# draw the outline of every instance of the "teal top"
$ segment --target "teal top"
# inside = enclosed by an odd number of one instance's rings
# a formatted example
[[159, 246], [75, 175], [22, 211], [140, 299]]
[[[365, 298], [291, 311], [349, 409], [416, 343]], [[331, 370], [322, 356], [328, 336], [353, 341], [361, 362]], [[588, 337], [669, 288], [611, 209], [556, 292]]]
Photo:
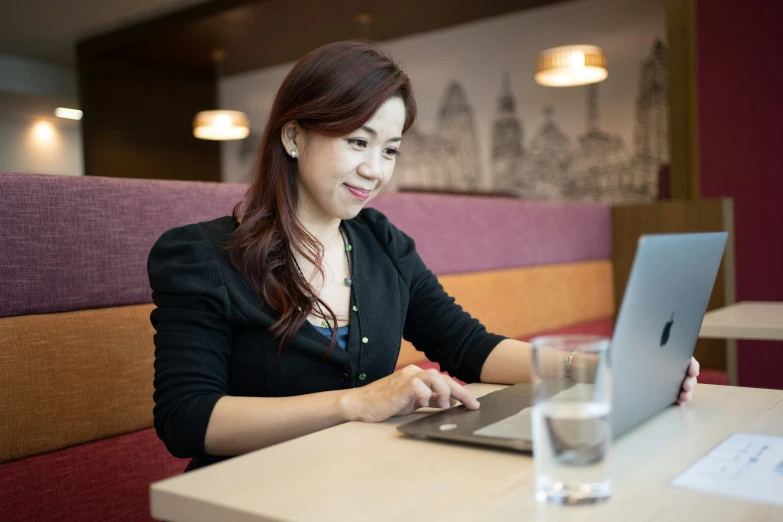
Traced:
[[[349, 329], [349, 325], [344, 325], [346, 326], [338, 327], [338, 331], [337, 338], [338, 343], [342, 349], [346, 349]], [[333, 331], [332, 329], [313, 325], [315, 328], [328, 338], [331, 339], [332, 337]]]

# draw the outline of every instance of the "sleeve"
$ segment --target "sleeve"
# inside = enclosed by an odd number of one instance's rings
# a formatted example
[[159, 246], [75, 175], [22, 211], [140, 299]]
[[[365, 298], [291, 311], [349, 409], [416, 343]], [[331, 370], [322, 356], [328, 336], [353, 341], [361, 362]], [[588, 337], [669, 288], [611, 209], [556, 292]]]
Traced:
[[403, 337], [414, 345], [416, 349], [424, 352], [427, 358], [440, 364], [441, 369], [465, 382], [479, 382], [482, 368], [490, 353], [505, 337], [487, 332], [486, 328], [455, 302], [455, 299], [447, 294], [435, 275], [425, 266], [418, 253], [414, 252], [409, 304], [403, 333]]
[[154, 424], [157, 434], [174, 456], [184, 458], [204, 455], [204, 444], [207, 427], [213, 409], [218, 400], [227, 394], [227, 375], [232, 343], [232, 335], [229, 320], [229, 301], [213, 246], [200, 225], [195, 224], [169, 230], [160, 237], [150, 251], [147, 267], [153, 302], [156, 306], [150, 317], [154, 330], [155, 359], [154, 366]]
[[364, 217], [371, 223], [379, 240], [388, 243], [387, 249], [394, 258], [401, 274], [409, 283], [409, 301], [402, 336], [414, 345], [417, 350], [424, 352], [428, 359], [439, 363], [442, 370], [465, 382], [479, 382], [483, 365], [489, 354], [506, 337], [489, 333], [483, 325], [469, 314], [446, 293], [436, 276], [426, 266], [416, 251], [414, 240], [392, 224], [378, 210], [368, 210]]

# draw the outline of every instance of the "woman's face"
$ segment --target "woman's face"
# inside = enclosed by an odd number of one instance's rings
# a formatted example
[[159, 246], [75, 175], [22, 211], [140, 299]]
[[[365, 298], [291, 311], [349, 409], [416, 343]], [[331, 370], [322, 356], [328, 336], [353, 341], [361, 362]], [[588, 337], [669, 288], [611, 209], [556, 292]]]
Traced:
[[366, 203], [373, 199], [389, 181], [392, 175], [401, 141], [402, 131], [405, 121], [405, 106], [401, 98], [393, 97], [386, 101], [362, 127], [343, 137], [329, 137], [297, 128], [295, 142], [290, 145], [297, 150], [299, 174], [299, 211], [305, 211], [310, 219], [328, 220], [335, 219], [347, 220], [356, 216]]

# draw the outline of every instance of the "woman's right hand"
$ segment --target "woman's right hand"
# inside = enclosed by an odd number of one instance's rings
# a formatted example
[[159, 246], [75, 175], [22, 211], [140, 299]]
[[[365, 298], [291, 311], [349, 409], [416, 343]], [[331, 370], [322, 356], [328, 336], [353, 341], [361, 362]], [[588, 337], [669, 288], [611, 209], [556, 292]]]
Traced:
[[467, 389], [455, 382], [452, 378], [433, 369], [424, 370], [414, 365], [410, 365], [368, 385], [347, 391], [344, 404], [348, 419], [369, 422], [379, 422], [398, 415], [406, 415], [421, 407], [434, 407], [447, 408], [460, 402], [469, 409], [479, 409], [479, 403]]

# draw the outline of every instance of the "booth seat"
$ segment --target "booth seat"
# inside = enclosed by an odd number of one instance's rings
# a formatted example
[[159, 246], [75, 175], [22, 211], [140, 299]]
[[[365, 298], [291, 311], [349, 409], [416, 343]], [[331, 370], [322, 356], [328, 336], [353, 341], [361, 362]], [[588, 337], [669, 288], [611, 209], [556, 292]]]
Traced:
[[[152, 428], [153, 332], [149, 317], [153, 307], [146, 271], [147, 254], [159, 235], [171, 228], [228, 215], [247, 189], [247, 185], [215, 183], [0, 173], [0, 484], [0, 521], [102, 520], [149, 521], [148, 484], [182, 472], [188, 462], [170, 456]], [[397, 193], [380, 195], [372, 204], [415, 240], [421, 256], [456, 301], [494, 332], [522, 340], [540, 332], [567, 331], [610, 334], [613, 309], [610, 209], [602, 205], [567, 203], [541, 203], [494, 197]], [[403, 341], [397, 365], [430, 364], [414, 347]]]

